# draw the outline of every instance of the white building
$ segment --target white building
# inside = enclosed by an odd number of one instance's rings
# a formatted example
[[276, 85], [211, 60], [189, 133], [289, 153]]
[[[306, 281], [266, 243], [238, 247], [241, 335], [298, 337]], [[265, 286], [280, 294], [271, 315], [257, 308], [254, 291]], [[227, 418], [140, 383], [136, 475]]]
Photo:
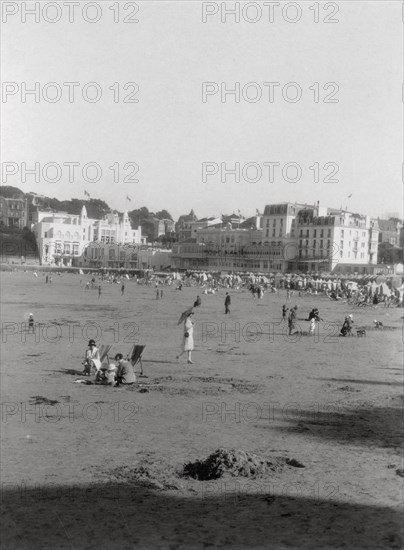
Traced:
[[116, 213], [111, 213], [101, 220], [88, 218], [86, 209], [84, 205], [79, 216], [61, 212], [38, 211], [35, 215], [32, 229], [36, 236], [41, 263], [52, 265], [72, 265], [73, 259], [81, 256], [90, 242], [113, 243], [133, 243], [138, 244], [142, 243], [141, 227], [135, 230], [132, 229], [126, 210], [122, 216]]
[[258, 229], [261, 224], [255, 223], [250, 229], [234, 228], [230, 226], [198, 228], [193, 242], [180, 242], [173, 245], [172, 267], [180, 269], [198, 269], [223, 271], [274, 272], [280, 271], [319, 272], [323, 271], [372, 272], [372, 268], [377, 262], [378, 226], [368, 216], [324, 207], [317, 203], [312, 206], [294, 203], [281, 203], [266, 206], [262, 218], [262, 229]]
[[377, 227], [371, 220], [369, 216], [349, 212], [342, 210], [328, 209], [327, 215], [318, 215], [314, 209], [306, 209], [300, 211], [296, 221], [297, 245], [298, 256], [294, 264], [294, 269], [301, 271], [324, 271], [345, 270], [349, 265], [349, 271], [354, 266], [363, 267], [369, 264], [373, 265], [377, 263], [377, 248], [378, 234]]

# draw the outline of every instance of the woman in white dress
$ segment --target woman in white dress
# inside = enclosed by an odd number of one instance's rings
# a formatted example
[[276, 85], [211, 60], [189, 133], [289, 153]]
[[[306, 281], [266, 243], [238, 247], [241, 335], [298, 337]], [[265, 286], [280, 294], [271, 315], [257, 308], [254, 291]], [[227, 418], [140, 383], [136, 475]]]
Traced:
[[193, 330], [194, 324], [192, 317], [194, 312], [189, 312], [185, 320], [184, 325], [183, 348], [183, 350], [180, 355], [176, 356], [178, 360], [186, 351], [188, 356], [187, 364], [193, 364], [191, 357], [192, 352], [194, 348]]
[[101, 367], [101, 362], [100, 358], [99, 351], [94, 340], [92, 339], [89, 341], [88, 348], [86, 351], [85, 359], [83, 363], [84, 367], [83, 374], [90, 376], [93, 365], [96, 369], [97, 374]]

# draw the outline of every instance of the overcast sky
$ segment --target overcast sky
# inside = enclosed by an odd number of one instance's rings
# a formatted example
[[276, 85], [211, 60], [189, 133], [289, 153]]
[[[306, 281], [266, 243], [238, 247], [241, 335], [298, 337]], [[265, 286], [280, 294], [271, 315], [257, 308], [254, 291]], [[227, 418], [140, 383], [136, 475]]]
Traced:
[[[401, 166], [403, 154], [403, 117], [402, 110], [403, 50], [401, 2], [338, 2], [339, 12], [334, 16], [320, 4], [319, 23], [314, 23], [313, 2], [301, 1], [301, 20], [292, 24], [275, 11], [273, 24], [268, 21], [268, 7], [262, 6], [262, 17], [253, 24], [244, 19], [258, 13], [254, 7], [237, 24], [229, 15], [223, 24], [218, 12], [203, 23], [201, 2], [139, 2], [138, 23], [114, 22], [113, 2], [99, 2], [102, 16], [95, 24], [84, 21], [80, 9], [69, 24], [66, 7], [59, 22], [47, 23], [43, 17], [55, 18], [56, 10], [41, 15], [38, 24], [30, 16], [23, 23], [20, 3], [18, 13], [9, 16], [2, 26], [2, 73], [4, 82], [16, 82], [19, 90], [2, 98], [3, 124], [2, 162], [17, 162], [19, 171], [1, 182], [62, 199], [84, 198], [84, 190], [120, 210], [145, 206], [154, 211], [166, 208], [175, 218], [193, 208], [199, 217], [241, 210], [247, 216], [263, 210], [265, 204], [284, 201], [315, 202], [334, 207], [347, 206], [354, 211], [376, 215], [395, 212], [401, 216], [402, 200]], [[230, 176], [222, 183], [219, 172], [202, 181], [202, 163], [259, 164], [263, 175], [255, 184], [242, 178], [237, 184]], [[66, 166], [60, 180], [53, 183], [27, 175], [25, 184], [21, 179], [21, 165], [25, 162], [29, 168], [36, 162], [81, 163], [71, 184]], [[246, 91], [252, 99], [256, 90], [262, 90], [262, 98], [255, 103], [242, 98], [237, 104], [231, 96], [223, 103], [219, 92], [202, 102], [202, 82], [225, 83], [229, 89], [236, 83], [257, 83]], [[46, 83], [58, 82], [64, 94], [55, 104], [28, 95], [24, 104], [21, 100], [22, 81], [30, 88], [38, 81], [42, 92]], [[103, 171], [99, 183], [84, 182], [80, 170], [88, 162], [97, 162]], [[100, 101], [91, 103], [82, 99], [83, 84], [96, 81], [103, 93]], [[291, 184], [282, 177], [281, 168], [287, 163], [299, 163], [302, 173], [300, 181]], [[282, 87], [289, 82], [297, 82], [302, 90], [301, 100], [294, 103], [282, 99]], [[131, 171], [128, 161], [139, 165], [138, 183], [122, 181]], [[131, 97], [139, 102], [121, 102], [134, 88], [122, 89], [126, 82], [136, 82], [140, 90]], [[69, 103], [65, 82], [79, 82], [73, 103]], [[338, 164], [337, 182], [323, 181], [336, 165], [323, 169], [325, 162]], [[334, 84], [323, 90], [325, 83], [336, 83], [340, 89], [328, 99], [338, 99], [338, 103], [323, 103], [324, 97], [337, 89]], [[120, 101], [115, 104], [110, 86], [119, 82]], [[271, 104], [266, 83], [279, 82]], [[268, 181], [268, 162], [278, 162], [272, 182]], [[314, 102], [314, 91], [308, 88], [319, 82], [319, 103]], [[119, 182], [115, 182], [110, 165], [120, 166]], [[339, 23], [321, 23], [327, 14]], [[258, 174], [252, 166], [247, 173], [247, 180]], [[320, 170], [317, 184], [314, 180], [316, 161]], [[131, 9], [121, 10], [119, 17], [130, 16]], [[49, 87], [44, 92], [52, 99], [55, 89]], [[296, 173], [291, 168], [286, 175], [292, 179]], [[286, 15], [292, 20], [296, 15], [292, 9]], [[92, 19], [96, 11], [88, 10], [87, 15]], [[291, 98], [295, 88], [288, 87]]]

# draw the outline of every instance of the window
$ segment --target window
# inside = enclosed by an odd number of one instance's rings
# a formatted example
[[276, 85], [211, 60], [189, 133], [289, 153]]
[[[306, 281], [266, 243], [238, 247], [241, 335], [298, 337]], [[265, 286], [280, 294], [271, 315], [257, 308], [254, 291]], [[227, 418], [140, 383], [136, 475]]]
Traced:
[[328, 229], [327, 236], [330, 237], [331, 237], [331, 229]]
[[341, 237], [343, 240], [344, 236], [344, 230], [341, 230]]
[[317, 236], [317, 231], [318, 230], [314, 229], [313, 236], [315, 239]]
[[320, 237], [323, 238], [324, 236], [324, 231], [322, 228], [320, 232]]
[[276, 230], [274, 229], [273, 228], [272, 237], [275, 237], [276, 235]]
[[314, 240], [313, 243], [313, 247], [315, 250], [316, 246], [316, 240]]
[[320, 240], [320, 248], [323, 248], [323, 240]]
[[78, 256], [79, 254], [79, 243], [75, 242], [73, 244], [73, 255]]

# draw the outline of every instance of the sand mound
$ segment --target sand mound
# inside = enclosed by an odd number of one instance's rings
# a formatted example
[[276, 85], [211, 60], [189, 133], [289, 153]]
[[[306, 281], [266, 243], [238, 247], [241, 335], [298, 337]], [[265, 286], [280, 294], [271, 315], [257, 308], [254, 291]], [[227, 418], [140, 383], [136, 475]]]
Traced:
[[275, 457], [270, 459], [264, 458], [244, 450], [238, 449], [224, 450], [226, 449], [218, 449], [203, 461], [198, 460], [184, 465], [183, 474], [186, 477], [190, 477], [203, 481], [213, 480], [220, 478], [226, 474], [233, 476], [237, 476], [252, 478], [262, 476], [270, 472], [280, 471], [286, 464], [295, 467], [305, 467], [294, 459], [290, 459], [282, 457]]

